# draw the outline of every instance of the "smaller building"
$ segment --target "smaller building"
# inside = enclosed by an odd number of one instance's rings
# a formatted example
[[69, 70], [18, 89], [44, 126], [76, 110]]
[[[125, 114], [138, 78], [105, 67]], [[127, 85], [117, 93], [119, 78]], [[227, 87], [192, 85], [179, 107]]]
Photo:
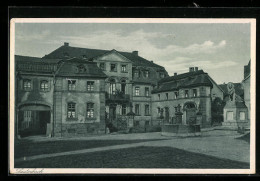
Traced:
[[209, 75], [202, 70], [200, 70], [196, 67], [190, 67], [189, 72], [182, 74], [172, 76], [161, 79], [156, 87], [152, 92], [152, 116], [153, 122], [157, 122], [157, 125], [160, 121], [160, 118], [163, 117], [163, 120], [167, 123], [175, 122], [175, 109], [179, 104], [181, 107], [181, 112], [183, 112], [183, 124], [188, 124], [196, 119], [196, 114], [202, 114], [202, 127], [206, 127], [211, 125], [211, 104], [213, 93], [217, 97], [223, 98], [223, 92], [219, 86], [211, 79]]
[[19, 56], [15, 56], [16, 66], [16, 131], [17, 135], [23, 136], [45, 134], [43, 135], [53, 136], [80, 135], [97, 133], [100, 131], [105, 131], [105, 92], [104, 87], [106, 75], [97, 67], [96, 63], [75, 58], [65, 59], [48, 59], [33, 57]]

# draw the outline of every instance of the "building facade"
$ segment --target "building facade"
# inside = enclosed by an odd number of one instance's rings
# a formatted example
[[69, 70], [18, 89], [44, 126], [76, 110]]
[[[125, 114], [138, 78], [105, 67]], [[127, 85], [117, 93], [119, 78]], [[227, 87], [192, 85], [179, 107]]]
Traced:
[[71, 47], [68, 43], [63, 43], [65, 44], [42, 58], [19, 56], [15, 56], [17, 77], [16, 84], [16, 108], [17, 114], [16, 129], [17, 135], [25, 135], [46, 134], [49, 136], [64, 136], [83, 135], [105, 133], [107, 125], [111, 124], [118, 129], [123, 129], [121, 123], [127, 121], [127, 114], [131, 111], [135, 112], [134, 122], [134, 126], [141, 127], [156, 125], [160, 125], [162, 121], [160, 115], [163, 111], [164, 122], [174, 122], [174, 107], [180, 104], [183, 112], [183, 121], [186, 125], [199, 111], [203, 116], [203, 126], [210, 125], [211, 117], [211, 102], [214, 97], [218, 97], [223, 98], [223, 90], [212, 80], [208, 74], [197, 68], [191, 67], [187, 73], [176, 75], [170, 77], [164, 67], [156, 64], [152, 60], [147, 60], [138, 55], [138, 51], [128, 52], [121, 52], [114, 50], [99, 50], [75, 47]]
[[44, 59], [32, 57], [17, 56], [15, 57], [16, 63], [16, 109], [17, 113], [16, 130], [17, 135], [23, 136], [32, 135], [45, 134], [49, 136], [61, 136], [82, 135], [95, 133], [99, 131], [104, 132], [105, 128], [105, 112], [104, 108], [105, 104], [105, 92], [104, 87], [106, 75], [92, 62], [88, 62], [76, 58], [68, 59]]
[[154, 122], [160, 123], [160, 117], [164, 118], [163, 119], [164, 123], [175, 123], [176, 119], [175, 114], [176, 107], [180, 104], [181, 112], [183, 113], [182, 124], [188, 124], [196, 119], [196, 116], [199, 112], [202, 116], [202, 127], [207, 127], [211, 125], [211, 107], [212, 97], [218, 97], [223, 98], [223, 92], [217, 85], [210, 77], [209, 75], [202, 70], [200, 70], [196, 67], [190, 67], [188, 73], [181, 74], [179, 75], [175, 74], [174, 76], [165, 78], [160, 80], [157, 87], [152, 91], [152, 117], [154, 120]]

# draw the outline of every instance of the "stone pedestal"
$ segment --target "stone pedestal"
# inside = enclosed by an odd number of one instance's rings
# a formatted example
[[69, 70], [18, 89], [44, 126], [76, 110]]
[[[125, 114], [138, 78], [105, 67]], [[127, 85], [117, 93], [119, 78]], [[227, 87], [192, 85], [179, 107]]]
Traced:
[[224, 108], [224, 120], [222, 124], [222, 127], [225, 128], [231, 129], [231, 130], [246, 129], [249, 127], [248, 112], [248, 110], [245, 104], [241, 101], [229, 101], [231, 100], [227, 101], [226, 105]]

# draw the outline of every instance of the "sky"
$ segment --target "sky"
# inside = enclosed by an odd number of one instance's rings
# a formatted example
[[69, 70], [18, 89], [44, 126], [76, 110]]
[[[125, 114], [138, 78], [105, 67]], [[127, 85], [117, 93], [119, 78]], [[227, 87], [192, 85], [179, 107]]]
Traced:
[[171, 23], [164, 24], [160, 23], [67, 23], [15, 23], [15, 54], [18, 55], [41, 57], [53, 51], [61, 46], [67, 41], [70, 46], [77, 47], [112, 50], [131, 52], [137, 50], [140, 56], [146, 59], [165, 67], [171, 77], [175, 72], [179, 74], [187, 72], [189, 68], [195, 66], [205, 71], [219, 84], [231, 82], [241, 82], [243, 79], [243, 69], [250, 59], [250, 23], [228, 24], [223, 24]]

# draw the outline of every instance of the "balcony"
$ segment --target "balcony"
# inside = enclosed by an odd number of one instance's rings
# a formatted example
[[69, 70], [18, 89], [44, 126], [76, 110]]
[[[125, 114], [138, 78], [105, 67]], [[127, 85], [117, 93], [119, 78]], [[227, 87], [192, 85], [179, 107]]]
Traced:
[[105, 97], [106, 99], [106, 103], [120, 103], [118, 104], [129, 103], [130, 101], [130, 95], [128, 94], [119, 93], [113, 94], [106, 93], [106, 97]]

